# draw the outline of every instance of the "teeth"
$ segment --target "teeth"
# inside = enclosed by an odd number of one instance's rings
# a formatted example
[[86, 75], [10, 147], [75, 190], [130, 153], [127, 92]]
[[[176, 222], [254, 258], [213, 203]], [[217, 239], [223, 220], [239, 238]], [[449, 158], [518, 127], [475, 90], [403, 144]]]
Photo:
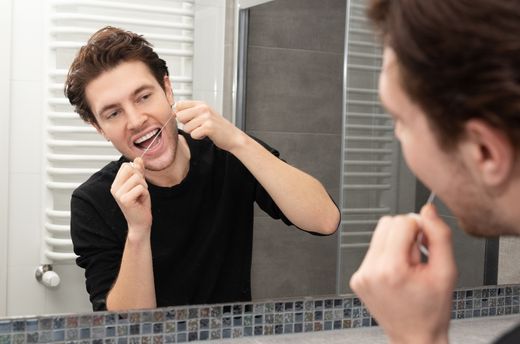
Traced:
[[139, 138], [134, 142], [137, 144], [139, 144], [149, 139], [158, 133], [159, 129], [156, 129], [146, 134]]

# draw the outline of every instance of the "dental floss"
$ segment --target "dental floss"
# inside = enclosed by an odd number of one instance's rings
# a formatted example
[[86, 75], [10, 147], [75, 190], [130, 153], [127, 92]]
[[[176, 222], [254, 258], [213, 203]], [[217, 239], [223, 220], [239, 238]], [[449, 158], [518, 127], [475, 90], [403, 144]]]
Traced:
[[[416, 242], [420, 252], [425, 256], [427, 257], [429, 256], [429, 252], [427, 248], [422, 242], [423, 236], [424, 236], [423, 231], [420, 231], [417, 237], [417, 238]], [[414, 218], [419, 225], [420, 226], [422, 225], [422, 221], [420, 215], [415, 213], [409, 213], [408, 215]], [[436, 194], [432, 191], [429, 196], [426, 202], [426, 204], [430, 204], [434, 201]]]
[[[145, 157], [144, 156], [151, 147], [163, 130], [173, 117], [173, 114], [177, 112], [176, 108], [176, 104], [174, 101], [174, 103], [172, 106], [172, 112], [169, 118], [166, 122], [161, 128], [152, 141], [145, 150], [140, 157], [141, 158]], [[134, 163], [132, 162], [130, 162], [131, 166], [134, 167]]]
[[143, 157], [147, 152], [150, 148], [161, 133], [163, 130], [173, 117], [173, 115], [176, 111], [176, 104], [175, 102], [172, 106], [172, 110], [173, 110], [169, 118], [166, 123], [162, 126], [158, 133], [157, 133], [152, 141], [142, 154], [140, 157], [143, 158]]

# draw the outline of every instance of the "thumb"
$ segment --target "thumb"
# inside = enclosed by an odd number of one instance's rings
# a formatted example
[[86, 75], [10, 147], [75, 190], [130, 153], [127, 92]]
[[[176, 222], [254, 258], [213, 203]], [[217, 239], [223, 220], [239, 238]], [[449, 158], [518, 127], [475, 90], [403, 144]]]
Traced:
[[142, 158], [141, 157], [137, 157], [133, 162], [134, 164], [134, 168], [136, 168], [140, 173], [144, 174], [144, 168], [145, 170], [144, 163], [144, 162]]
[[422, 227], [423, 231], [428, 243], [429, 254], [428, 263], [430, 265], [440, 273], [446, 273], [448, 278], [455, 278], [456, 270], [452, 245], [452, 235], [451, 230], [447, 224], [441, 219], [437, 213], [435, 206], [431, 204], [427, 204], [421, 209]]

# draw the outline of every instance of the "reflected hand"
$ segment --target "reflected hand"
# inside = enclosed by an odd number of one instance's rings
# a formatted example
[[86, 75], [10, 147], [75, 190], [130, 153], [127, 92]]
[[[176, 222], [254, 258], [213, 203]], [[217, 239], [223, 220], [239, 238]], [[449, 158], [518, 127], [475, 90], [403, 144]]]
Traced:
[[127, 221], [128, 227], [128, 236], [135, 236], [140, 239], [149, 236], [152, 222], [150, 193], [149, 195], [148, 188], [144, 175], [144, 163], [142, 158], [136, 158], [133, 164], [129, 163], [123, 163], [117, 174], [115, 179], [111, 187], [111, 193], [118, 204]]
[[210, 138], [215, 145], [224, 150], [230, 151], [242, 142], [245, 135], [241, 130], [236, 127], [224, 117], [214, 111], [213, 109], [203, 102], [187, 100], [188, 101], [180, 101], [176, 103], [177, 111], [176, 115], [179, 122], [184, 124], [183, 130], [188, 133], [195, 139], [202, 139], [206, 137]]
[[[383, 217], [379, 222], [374, 234], [368, 251], [358, 271], [354, 273], [350, 281], [351, 288], [360, 297], [388, 335], [392, 343], [447, 343], [453, 289], [457, 273], [452, 250], [451, 230], [437, 214], [433, 205], [425, 205], [421, 212], [421, 228], [416, 220], [410, 216]], [[416, 240], [421, 229], [429, 246], [429, 257], [427, 263], [421, 263]]]

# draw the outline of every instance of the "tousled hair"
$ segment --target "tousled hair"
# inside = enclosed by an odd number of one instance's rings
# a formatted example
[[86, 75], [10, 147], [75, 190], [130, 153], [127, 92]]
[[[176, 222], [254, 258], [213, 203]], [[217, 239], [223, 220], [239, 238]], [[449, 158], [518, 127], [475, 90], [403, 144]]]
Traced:
[[147, 67], [164, 90], [164, 77], [169, 75], [167, 66], [165, 61], [158, 56], [153, 50], [152, 45], [144, 38], [140, 35], [114, 27], [107, 26], [99, 30], [91, 36], [86, 44], [79, 51], [69, 69], [65, 84], [64, 92], [69, 100], [70, 104], [74, 106], [76, 111], [84, 121], [97, 125], [97, 121], [91, 110], [86, 98], [85, 91], [88, 84], [104, 72], [109, 71], [123, 62], [134, 61], [142, 61]]
[[464, 125], [469, 119], [478, 118], [505, 132], [511, 142], [520, 150], [520, 0], [372, 0], [366, 12], [386, 45], [394, 50], [397, 58], [400, 82], [406, 93], [424, 110], [440, 144], [445, 149], [452, 148], [462, 138]]

